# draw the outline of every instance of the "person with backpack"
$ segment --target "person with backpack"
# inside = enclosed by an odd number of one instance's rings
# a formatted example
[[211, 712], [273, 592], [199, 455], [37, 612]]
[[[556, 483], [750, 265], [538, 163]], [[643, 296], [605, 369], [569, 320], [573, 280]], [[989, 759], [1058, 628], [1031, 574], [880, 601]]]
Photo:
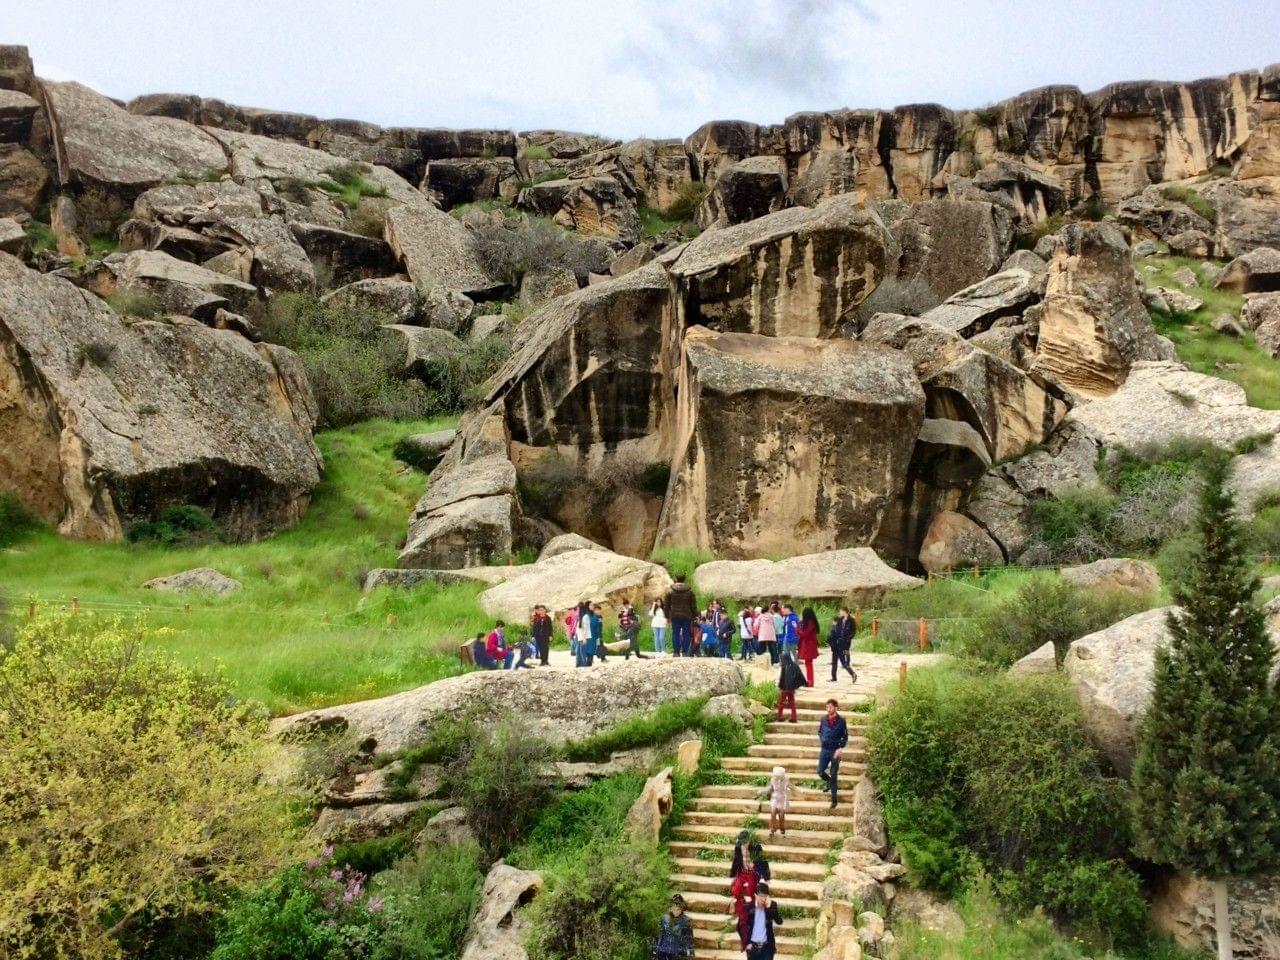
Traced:
[[790, 604], [783, 604], [781, 610], [782, 623], [779, 633], [782, 651], [790, 650], [793, 654], [797, 652], [799, 638], [798, 634], [800, 619]]
[[833, 621], [828, 636], [828, 645], [832, 653], [831, 670], [831, 682], [838, 680], [838, 669], [843, 668], [850, 676], [853, 683], [857, 683], [857, 674], [851, 667], [850, 654], [853, 641], [857, 631], [856, 621], [850, 614], [847, 606], [842, 606], [837, 617]]
[[812, 608], [805, 607], [796, 631], [798, 659], [804, 664], [805, 674], [808, 686], [812, 687], [815, 683], [814, 664], [819, 654], [819, 641], [820, 625]]
[[664, 609], [671, 624], [674, 656], [692, 656], [692, 629], [698, 613], [696, 599], [692, 590], [685, 582], [685, 578], [682, 574], [676, 576], [675, 581], [664, 599]]
[[542, 666], [547, 666], [549, 662], [549, 654], [553, 631], [553, 622], [544, 604], [537, 604], [534, 608], [530, 622], [530, 636], [536, 648], [537, 655]]
[[804, 674], [792, 653], [788, 650], [782, 653], [780, 659], [780, 668], [778, 681], [779, 697], [776, 709], [776, 719], [781, 722], [785, 706], [789, 705], [791, 713], [790, 723], [796, 723], [798, 718], [796, 703], [796, 690], [806, 685]]
[[700, 634], [700, 640], [698, 644], [698, 651], [701, 656], [712, 657], [718, 655], [718, 636], [710, 612], [706, 612], [699, 617], [697, 626]]

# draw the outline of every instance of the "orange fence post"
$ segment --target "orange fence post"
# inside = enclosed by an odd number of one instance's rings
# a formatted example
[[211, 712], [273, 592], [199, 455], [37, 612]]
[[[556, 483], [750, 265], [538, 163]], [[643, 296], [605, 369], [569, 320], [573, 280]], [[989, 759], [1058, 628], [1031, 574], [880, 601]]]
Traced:
[[879, 632], [880, 622], [878, 618], [873, 618], [871, 626], [871, 632], [873, 638], [878, 637]]
[[36, 615], [37, 605], [35, 601], [30, 601], [28, 604], [28, 619], [34, 619]]
[[70, 611], [72, 615], [78, 614], [79, 604], [78, 597], [73, 597], [71, 603]]
[[977, 579], [980, 577], [980, 569], [979, 564], [975, 562], [972, 568], [972, 573], [974, 578]]
[[953, 565], [950, 563], [948, 563], [947, 568], [947, 575], [949, 578], [953, 576]]
[[926, 651], [928, 644], [928, 627], [925, 617], [920, 617], [918, 624], [919, 633], [918, 631], [919, 648], [921, 652]]
[[899, 694], [905, 693], [906, 682], [908, 667], [907, 662], [904, 660], [900, 662], [899, 673]]

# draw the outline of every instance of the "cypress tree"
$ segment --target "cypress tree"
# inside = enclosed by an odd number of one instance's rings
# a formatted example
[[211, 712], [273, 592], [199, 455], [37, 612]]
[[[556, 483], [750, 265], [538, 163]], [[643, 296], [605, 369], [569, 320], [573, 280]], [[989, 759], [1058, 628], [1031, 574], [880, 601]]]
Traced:
[[1200, 541], [1188, 574], [1173, 592], [1180, 610], [1169, 615], [1170, 645], [1156, 654], [1153, 700], [1141, 727], [1133, 773], [1138, 853], [1154, 861], [1213, 883], [1219, 959], [1231, 958], [1227, 880], [1280, 870], [1280, 692], [1270, 678], [1275, 655], [1262, 612], [1252, 598], [1260, 585], [1244, 553], [1244, 530], [1234, 511], [1234, 499], [1227, 485], [1228, 459], [1214, 456], [1206, 465], [1198, 521]]

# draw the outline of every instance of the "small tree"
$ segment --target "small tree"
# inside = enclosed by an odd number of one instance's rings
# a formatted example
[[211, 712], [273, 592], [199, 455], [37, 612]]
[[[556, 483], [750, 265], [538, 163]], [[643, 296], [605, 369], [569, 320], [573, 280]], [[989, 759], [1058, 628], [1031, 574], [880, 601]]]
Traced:
[[1227, 880], [1280, 869], [1280, 694], [1269, 678], [1275, 656], [1262, 613], [1252, 599], [1259, 585], [1243, 553], [1243, 530], [1234, 513], [1234, 498], [1226, 486], [1227, 460], [1213, 456], [1206, 467], [1198, 519], [1200, 542], [1188, 575], [1174, 591], [1182, 611], [1169, 615], [1171, 645], [1157, 653], [1152, 704], [1141, 727], [1134, 773], [1138, 846], [1140, 854], [1213, 883], [1219, 959], [1231, 957]]
[[141, 625], [82, 616], [24, 622], [10, 651], [0, 653], [0, 891], [0, 956], [113, 960], [124, 955], [122, 940], [146, 943], [148, 923], [198, 915], [212, 907], [221, 892], [260, 880], [289, 853], [294, 830], [287, 797], [262, 775], [271, 760], [263, 716], [237, 705], [222, 681], [195, 673], [145, 649], [155, 632]]

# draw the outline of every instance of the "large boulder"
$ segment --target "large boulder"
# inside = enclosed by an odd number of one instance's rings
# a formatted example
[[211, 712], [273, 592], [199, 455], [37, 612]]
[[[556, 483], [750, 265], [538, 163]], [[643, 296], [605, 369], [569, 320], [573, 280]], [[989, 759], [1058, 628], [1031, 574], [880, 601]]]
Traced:
[[200, 128], [177, 119], [133, 115], [113, 101], [76, 82], [45, 82], [43, 86], [62, 160], [71, 176], [79, 183], [116, 189], [131, 196], [151, 186], [180, 178], [203, 179], [211, 172], [222, 172], [228, 168], [228, 159], [216, 140]]
[[745, 680], [741, 668], [730, 660], [711, 658], [686, 660], [664, 659], [637, 661], [617, 670], [542, 670], [507, 672], [480, 671], [449, 678], [388, 697], [320, 709], [273, 720], [271, 730], [281, 737], [306, 736], [319, 729], [340, 729], [379, 752], [394, 753], [426, 742], [436, 722], [473, 708], [483, 716], [495, 716], [504, 711], [517, 711], [525, 731], [557, 743], [584, 739], [633, 715], [649, 712], [661, 704], [738, 692]]
[[789, 208], [743, 224], [706, 232], [685, 246], [668, 268], [678, 295], [677, 311], [683, 326], [703, 325], [718, 331], [827, 338], [835, 336], [891, 268], [895, 243], [877, 215], [861, 208], [857, 196], [839, 196], [811, 208]]
[[34, 154], [18, 145], [0, 143], [0, 215], [33, 214], [39, 206], [49, 179], [48, 170]]
[[0, 88], [0, 142], [9, 143], [25, 143], [31, 133], [32, 121], [39, 108], [39, 104], [35, 99], [20, 91]]
[[1162, 353], [1152, 322], [1135, 286], [1128, 245], [1118, 229], [1109, 224], [1081, 223], [1068, 225], [1059, 235], [1050, 264], [1039, 322], [1039, 335], [1033, 372], [1086, 399], [1109, 395], [1123, 383], [1135, 361], [1159, 359]]
[[283, 219], [276, 217], [252, 217], [227, 217], [208, 229], [210, 234], [248, 251], [251, 257], [251, 278], [255, 284], [277, 290], [292, 291], [311, 291], [316, 283], [315, 269], [307, 254]]
[[937, 304], [995, 272], [1010, 253], [1013, 237], [1013, 218], [1004, 210], [988, 202], [939, 198], [911, 205], [881, 204], [880, 208], [901, 251], [894, 274], [899, 284], [917, 283], [928, 289], [933, 300], [925, 306]]
[[716, 225], [722, 226], [743, 223], [775, 212], [783, 207], [788, 188], [787, 166], [782, 158], [773, 156], [749, 157], [732, 165], [722, 172], [698, 212], [698, 223], [704, 229]]
[[127, 327], [102, 301], [55, 276], [38, 274], [7, 254], [0, 255], [0, 429], [7, 441], [0, 448], [0, 484], [68, 536], [117, 540], [131, 521], [151, 519], [167, 505], [194, 504], [207, 509], [229, 537], [246, 539], [271, 533], [298, 521], [319, 478], [322, 459], [311, 438], [317, 411], [298, 357], [280, 346], [252, 343], [237, 333], [209, 328], [190, 320], [136, 322]]
[[500, 861], [492, 866], [484, 882], [480, 908], [472, 919], [465, 947], [462, 953], [462, 960], [527, 960], [528, 956], [524, 943], [528, 926], [527, 913], [523, 910], [540, 891], [543, 882], [540, 873], [516, 869]]
[[1073, 585], [1092, 592], [1103, 591], [1120, 591], [1145, 596], [1157, 595], [1161, 588], [1161, 579], [1155, 566], [1149, 562], [1127, 558], [1109, 558], [1082, 565], [1063, 568], [1061, 576]]
[[954, 293], [942, 303], [923, 314], [923, 319], [937, 324], [962, 337], [968, 338], [987, 331], [1000, 321], [1020, 317], [1032, 306], [1037, 303], [1044, 292], [1045, 277], [1020, 269], [1010, 269], [987, 277]]
[[673, 808], [672, 767], [666, 767], [646, 781], [640, 795], [629, 810], [626, 819], [626, 826], [629, 836], [634, 842], [651, 847], [656, 847], [659, 841], [663, 821]]
[[672, 458], [673, 473], [660, 525], [659, 543], [710, 549], [731, 559], [768, 555], [791, 556], [872, 542], [889, 503], [901, 489], [924, 412], [924, 396], [909, 360], [901, 352], [858, 342], [715, 332], [696, 326], [686, 333], [676, 416], [678, 442]]
[[322, 298], [323, 302], [357, 313], [373, 313], [380, 314], [397, 324], [414, 324], [418, 322], [422, 306], [422, 298], [416, 286], [409, 281], [396, 277], [381, 277], [358, 280], [327, 293]]
[[397, 206], [387, 212], [385, 223], [385, 238], [415, 284], [425, 290], [438, 288], [471, 296], [491, 292], [499, 286], [484, 270], [477, 259], [467, 229], [458, 221], [426, 202]]
[[673, 582], [664, 567], [651, 562], [599, 549], [584, 548], [539, 559], [536, 563], [508, 567], [508, 578], [480, 594], [479, 602], [487, 614], [518, 622], [527, 620], [535, 604], [544, 604], [553, 614], [565, 611], [583, 600], [597, 601], [612, 612], [620, 609], [624, 601], [629, 601], [640, 607], [665, 595]]
[[929, 573], [942, 573], [976, 564], [983, 567], [1004, 563], [1003, 552], [982, 527], [963, 514], [945, 510], [933, 517], [920, 548], [919, 561]]
[[522, 207], [551, 218], [566, 228], [576, 230], [581, 236], [599, 236], [634, 244], [640, 237], [640, 222], [630, 198], [618, 181], [610, 177], [598, 176], [545, 181], [521, 190], [517, 202]]
[[190, 569], [174, 574], [151, 579], [141, 585], [145, 588], [165, 592], [187, 593], [192, 592], [224, 596], [243, 588], [241, 583], [213, 568], [204, 567]]
[[1241, 294], [1280, 291], [1280, 250], [1267, 247], [1258, 247], [1232, 260], [1224, 269], [1213, 285], [1219, 289]]
[[[1280, 877], [1272, 877], [1229, 880], [1228, 885], [1233, 955], [1241, 960], [1267, 960], [1280, 956]], [[1180, 946], [1193, 951], [1213, 951], [1217, 945], [1213, 884], [1186, 875], [1174, 875], [1159, 883], [1152, 901], [1152, 923], [1160, 930], [1174, 937]]]
[[[1107, 447], [1156, 448], [1178, 439], [1208, 442], [1230, 451], [1238, 442], [1280, 433], [1280, 412], [1249, 407], [1244, 390], [1238, 384], [1190, 371], [1179, 363], [1165, 362], [1136, 363], [1124, 385], [1111, 396], [1074, 408], [1065, 422]], [[1234, 459], [1232, 485], [1247, 508], [1280, 485], [1280, 444], [1272, 441]]]
[[195, 264], [180, 260], [158, 250], [138, 250], [108, 255], [88, 276], [89, 288], [104, 297], [119, 290], [150, 294], [166, 312], [189, 316], [211, 324], [219, 308], [241, 312], [258, 298], [255, 287]]
[[1242, 324], [1253, 331], [1256, 345], [1273, 358], [1280, 356], [1280, 293], [1260, 293], [1247, 295], [1241, 314]]
[[422, 189], [446, 210], [458, 205], [500, 198], [511, 200], [517, 196], [519, 191], [515, 161], [509, 157], [463, 157], [434, 160], [427, 164]]
[[871, 548], [850, 548], [793, 557], [777, 561], [765, 559], [733, 561], [729, 560], [712, 561], [698, 566], [693, 572], [693, 586], [701, 596], [750, 600], [767, 600], [779, 597], [832, 600], [841, 600], [864, 606], [876, 605], [889, 592], [922, 586], [922, 581], [889, 568]]

